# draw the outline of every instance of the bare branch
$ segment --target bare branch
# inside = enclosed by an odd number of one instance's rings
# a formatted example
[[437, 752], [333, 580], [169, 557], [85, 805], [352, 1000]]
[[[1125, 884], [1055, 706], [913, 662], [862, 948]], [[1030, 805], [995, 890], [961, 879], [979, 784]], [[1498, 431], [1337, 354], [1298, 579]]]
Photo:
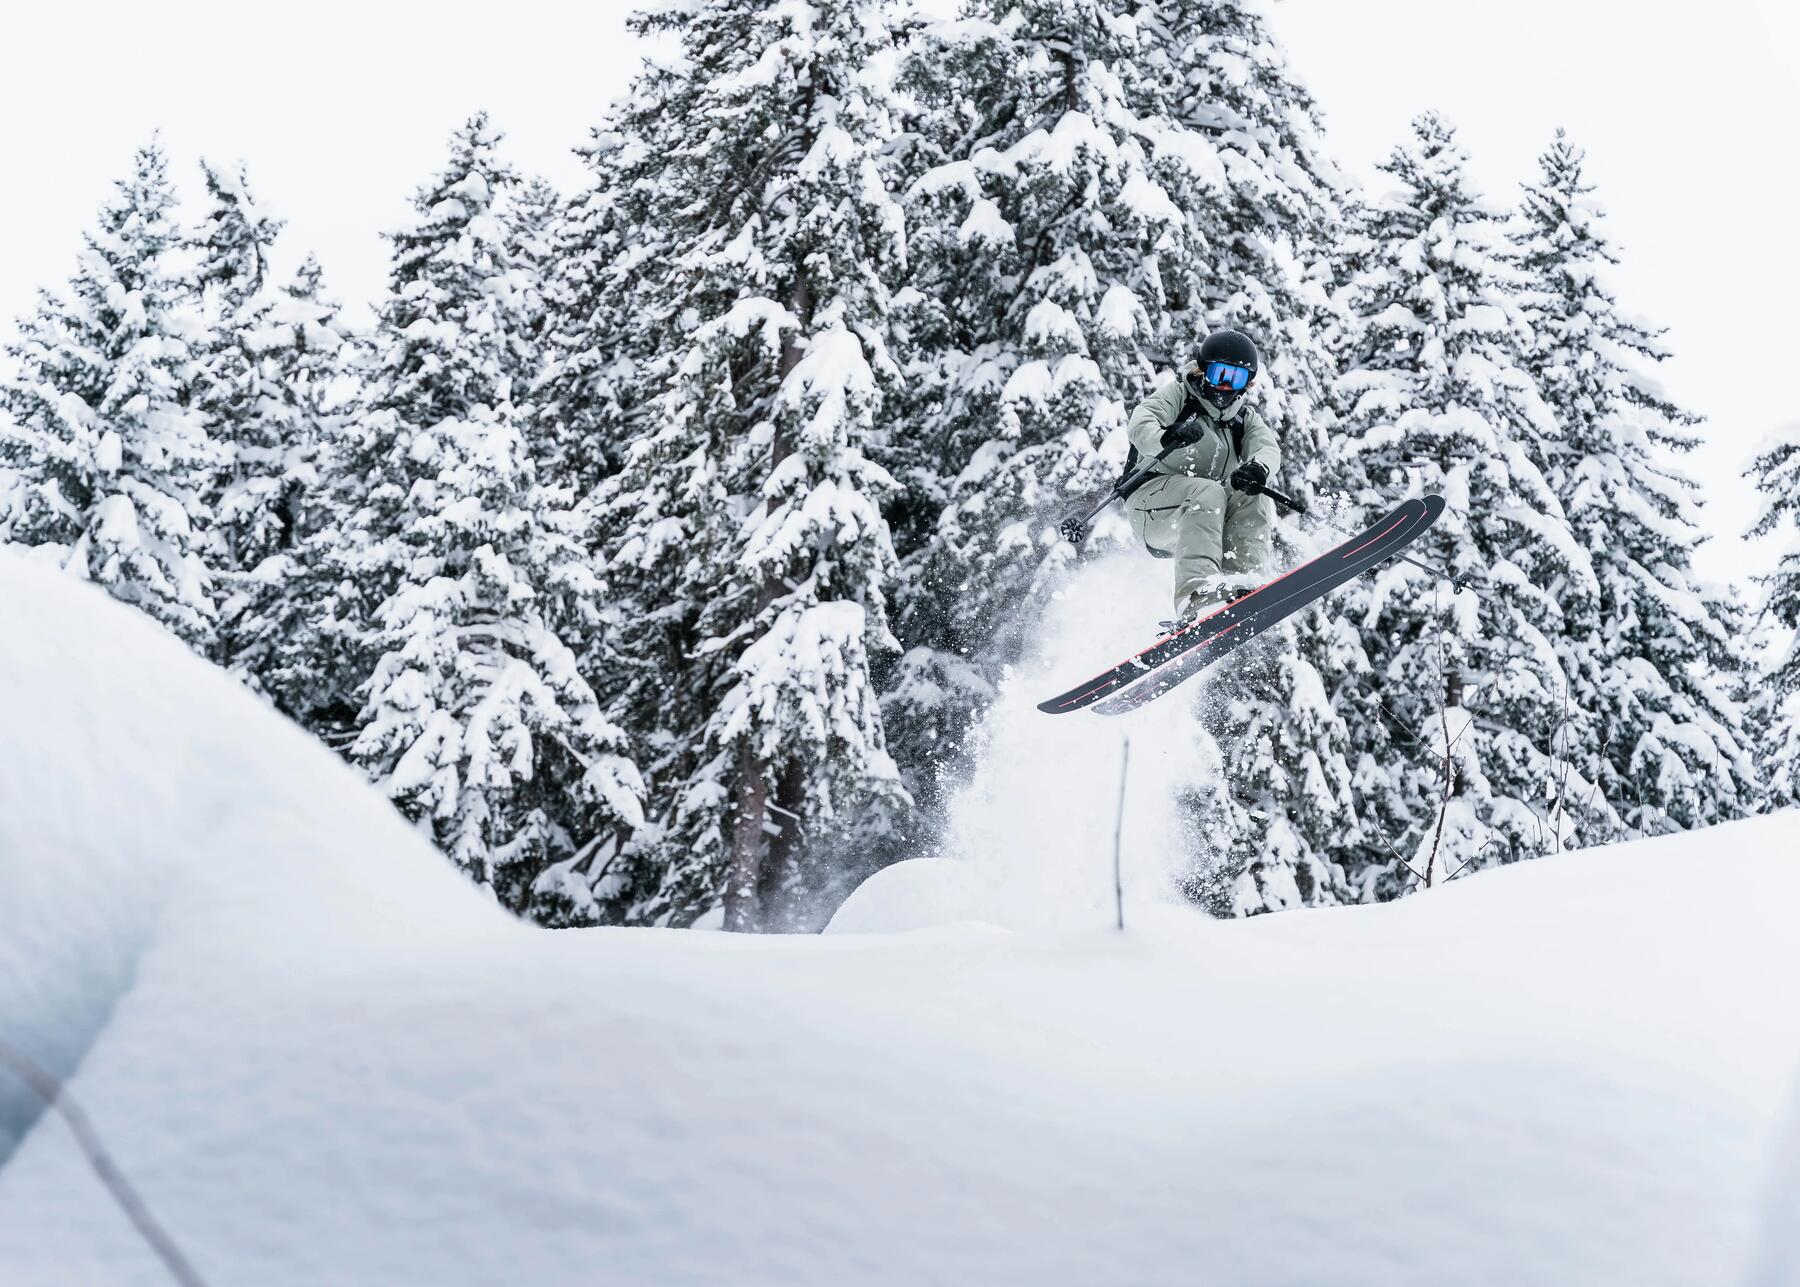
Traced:
[[1417, 879], [1423, 881], [1423, 877], [1411, 863], [1401, 855], [1388, 836], [1384, 833], [1377, 833], [1381, 841], [1395, 861], [1413, 875]]
[[1570, 685], [1565, 675], [1561, 720], [1551, 742], [1554, 750], [1560, 738], [1562, 742], [1562, 756], [1561, 777], [1558, 788], [1555, 815], [1559, 824], [1552, 829], [1557, 853], [1562, 853], [1562, 829], [1559, 823], [1563, 817], [1567, 796], [1567, 784], [1570, 762], [1568, 751], [1568, 735], [1570, 696]]
[[1434, 605], [1438, 637], [1437, 666], [1440, 700], [1440, 716], [1445, 745], [1445, 753], [1443, 757], [1444, 786], [1439, 815], [1434, 833], [1432, 846], [1427, 858], [1423, 882], [1427, 889], [1432, 887], [1437, 858], [1441, 846], [1454, 786], [1454, 765], [1450, 755], [1454, 748], [1448, 722], [1449, 691], [1445, 667], [1446, 648], [1440, 584], [1434, 590]]

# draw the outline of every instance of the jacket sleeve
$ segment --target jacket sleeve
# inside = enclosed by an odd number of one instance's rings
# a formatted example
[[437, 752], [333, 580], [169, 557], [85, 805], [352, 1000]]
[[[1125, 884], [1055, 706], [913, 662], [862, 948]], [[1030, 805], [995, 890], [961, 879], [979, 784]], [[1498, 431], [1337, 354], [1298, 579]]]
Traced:
[[1147, 461], [1163, 450], [1162, 436], [1165, 430], [1176, 421], [1185, 400], [1185, 393], [1181, 381], [1177, 379], [1162, 387], [1139, 403], [1130, 416], [1128, 423], [1128, 435], [1130, 442]]
[[1264, 465], [1271, 480], [1275, 477], [1279, 469], [1282, 457], [1279, 444], [1273, 432], [1259, 414], [1254, 411], [1247, 411], [1245, 417], [1246, 421], [1242, 457], [1245, 461], [1254, 460]]

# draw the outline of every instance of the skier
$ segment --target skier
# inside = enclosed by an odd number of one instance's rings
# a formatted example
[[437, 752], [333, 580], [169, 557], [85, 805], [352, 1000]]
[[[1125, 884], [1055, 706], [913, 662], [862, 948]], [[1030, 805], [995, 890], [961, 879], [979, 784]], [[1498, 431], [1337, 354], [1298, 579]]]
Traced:
[[1390, 559], [1401, 559], [1463, 588], [1463, 582], [1403, 552], [1442, 516], [1445, 498], [1436, 494], [1409, 496], [1361, 531], [1344, 530], [1345, 539], [1276, 579], [1241, 576], [1258, 569], [1269, 555], [1276, 502], [1305, 515], [1302, 503], [1267, 487], [1282, 458], [1274, 434], [1244, 400], [1258, 370], [1258, 353], [1251, 338], [1233, 329], [1208, 335], [1186, 373], [1142, 401], [1129, 418], [1130, 453], [1125, 473], [1104, 496], [1089, 497], [1082, 512], [1067, 515], [1057, 526], [1062, 537], [1079, 547], [1092, 520], [1114, 501], [1124, 500], [1133, 531], [1156, 556], [1175, 559], [1175, 621], [1165, 622], [1161, 638], [1117, 664], [1038, 704], [1039, 711], [1054, 715], [1089, 709], [1103, 716], [1123, 715], [1157, 698], [1322, 597]]
[[1128, 423], [1133, 468], [1173, 445], [1183, 444], [1159, 462], [1149, 480], [1132, 492], [1126, 502], [1131, 529], [1155, 557], [1174, 559], [1174, 607], [1177, 620], [1188, 620], [1229, 599], [1239, 583], [1231, 579], [1258, 570], [1269, 554], [1275, 506], [1261, 491], [1282, 460], [1277, 439], [1262, 418], [1245, 402], [1259, 365], [1255, 343], [1241, 331], [1226, 329], [1207, 335], [1187, 373], [1150, 395], [1133, 410]]

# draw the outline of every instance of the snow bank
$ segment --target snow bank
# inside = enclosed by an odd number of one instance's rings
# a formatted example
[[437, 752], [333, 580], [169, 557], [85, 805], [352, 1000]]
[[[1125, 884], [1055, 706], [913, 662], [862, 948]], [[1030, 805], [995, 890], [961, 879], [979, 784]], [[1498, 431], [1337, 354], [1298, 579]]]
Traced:
[[[58, 1073], [69, 1071], [142, 970], [155, 944], [179, 941], [158, 929], [179, 920], [186, 938], [262, 938], [256, 951], [310, 957], [320, 934], [337, 935], [355, 925], [377, 935], [388, 926], [511, 927], [346, 767], [159, 629], [90, 586], [0, 550], [0, 704], [5, 730], [0, 769], [0, 1036]], [[0, 1076], [0, 1163], [42, 1107], [11, 1080]]]
[[[97, 592], [0, 560], [0, 702], [13, 736], [0, 747], [0, 1033], [56, 1057], [121, 1164], [213, 1284], [763, 1283], [1704, 1284], [1742, 1281], [1770, 1257], [1768, 1151], [1796, 1080], [1792, 907], [1800, 897], [1800, 820], [1792, 815], [1482, 875], [1398, 904], [1214, 923], [1147, 899], [1124, 936], [1087, 917], [1087, 854], [1045, 842], [1011, 860], [1055, 887], [1063, 860], [1080, 895], [1016, 917], [1010, 905], [897, 908], [894, 924], [990, 912], [1030, 928], [974, 924], [784, 940], [674, 931], [530, 932], [493, 911], [333, 759]], [[38, 1119], [0, 1167], [0, 1280], [11, 1286], [164, 1282], [54, 1119]], [[884, 873], [858, 900], [865, 926], [929, 883]]]
[[1800, 1287], [1800, 1084], [1797, 1084], [1775, 1163], [1771, 1170], [1765, 1199], [1764, 1220], [1765, 1236], [1760, 1259], [1750, 1281], [1751, 1287]]

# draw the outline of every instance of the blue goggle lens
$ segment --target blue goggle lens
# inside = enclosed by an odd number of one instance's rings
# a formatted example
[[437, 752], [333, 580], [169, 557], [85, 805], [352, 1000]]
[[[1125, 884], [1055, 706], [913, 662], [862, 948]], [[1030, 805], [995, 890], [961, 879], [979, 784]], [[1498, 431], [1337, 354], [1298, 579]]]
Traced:
[[1220, 362], [1208, 363], [1205, 372], [1207, 383], [1236, 391], [1244, 389], [1250, 381], [1251, 373], [1249, 369], [1242, 366]]

